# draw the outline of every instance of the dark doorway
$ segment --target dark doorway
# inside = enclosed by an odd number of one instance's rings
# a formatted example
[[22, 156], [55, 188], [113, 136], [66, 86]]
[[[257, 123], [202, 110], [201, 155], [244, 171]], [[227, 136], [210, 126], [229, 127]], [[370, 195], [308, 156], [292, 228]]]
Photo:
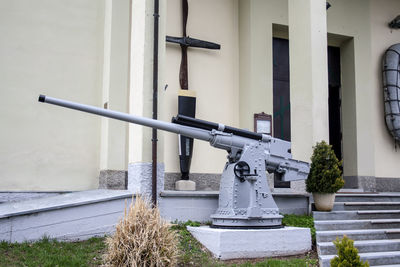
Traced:
[[328, 46], [328, 64], [329, 86], [329, 143], [331, 144], [336, 155], [339, 160], [342, 160], [342, 138], [341, 115], [341, 79], [340, 56], [340, 48]]
[[[287, 39], [273, 38], [273, 136], [291, 142], [290, 115], [290, 83], [289, 60], [289, 42]], [[340, 56], [340, 48], [328, 46], [328, 65], [329, 87], [329, 142], [332, 146], [335, 153], [338, 159], [342, 161], [342, 139], [341, 116], [341, 79]], [[274, 187], [279, 188], [290, 188], [290, 182], [282, 182], [275, 175]]]
[[[290, 94], [289, 51], [289, 42], [287, 39], [273, 38], [273, 136], [277, 138], [289, 141], [291, 140], [290, 115]], [[290, 182], [283, 182], [275, 174], [274, 181], [274, 188], [290, 188]]]
[[274, 137], [289, 141], [291, 140], [290, 117], [290, 84], [289, 61], [289, 41], [285, 39], [273, 38], [273, 116], [274, 120], [273, 127], [273, 133]]

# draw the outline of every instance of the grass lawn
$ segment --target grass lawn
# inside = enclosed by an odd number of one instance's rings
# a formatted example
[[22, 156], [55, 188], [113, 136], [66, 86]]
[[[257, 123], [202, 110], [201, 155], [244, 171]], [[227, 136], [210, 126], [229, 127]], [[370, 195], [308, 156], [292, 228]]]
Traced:
[[0, 266], [44, 266], [72, 266], [101, 266], [101, 256], [105, 248], [104, 238], [92, 238], [86, 241], [78, 242], [59, 242], [45, 238], [40, 241], [32, 243], [12, 243], [0, 242]]
[[[105, 249], [104, 238], [92, 238], [86, 241], [76, 242], [59, 242], [44, 238], [42, 241], [32, 243], [12, 244], [4, 242], [0, 242], [0, 266], [100, 266], [102, 262], [101, 258]], [[186, 229], [186, 225], [196, 226], [197, 224], [189, 221], [188, 223], [175, 225], [171, 228], [179, 232], [179, 241], [180, 256], [178, 266], [189, 266], [246, 267], [250, 266], [265, 267], [278, 267], [291, 266], [295, 267], [308, 266], [317, 266], [316, 253], [310, 253], [302, 256], [274, 259], [237, 260], [229, 261], [219, 261], [213, 258], [209, 252], [198, 242], [194, 239]], [[311, 216], [305, 216], [285, 215], [283, 222], [285, 225], [305, 227], [313, 228], [313, 221]]]

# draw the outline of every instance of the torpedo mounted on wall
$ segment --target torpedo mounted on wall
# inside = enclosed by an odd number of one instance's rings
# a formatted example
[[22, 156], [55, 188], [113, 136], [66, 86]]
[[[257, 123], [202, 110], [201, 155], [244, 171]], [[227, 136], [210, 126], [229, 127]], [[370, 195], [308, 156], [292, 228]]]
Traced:
[[[183, 36], [181, 37], [166, 36], [166, 42], [179, 44], [181, 48], [181, 61], [179, 75], [179, 80], [181, 89], [178, 96], [178, 114], [194, 118], [196, 111], [196, 95], [193, 90], [189, 90], [188, 79], [188, 62], [187, 51], [188, 47], [193, 47], [207, 49], [220, 49], [220, 45], [215, 43], [197, 39], [187, 36], [186, 28], [188, 16], [188, 0], [182, 0], [182, 26]], [[193, 138], [179, 135], [179, 158], [181, 174], [181, 180], [176, 183], [175, 188], [177, 190], [195, 190], [195, 182], [188, 182], [193, 149]]]
[[384, 103], [385, 119], [387, 127], [390, 133], [394, 139], [396, 144], [398, 144], [400, 140], [400, 43], [390, 46], [386, 51], [383, 57], [383, 62], [382, 66], [383, 78], [382, 76], [384, 99]]

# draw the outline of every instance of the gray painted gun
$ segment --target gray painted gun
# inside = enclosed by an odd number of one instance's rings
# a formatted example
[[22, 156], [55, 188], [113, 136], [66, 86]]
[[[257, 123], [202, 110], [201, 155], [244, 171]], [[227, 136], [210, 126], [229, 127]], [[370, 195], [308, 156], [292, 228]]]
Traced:
[[268, 186], [266, 172], [278, 174], [284, 182], [305, 179], [309, 172], [309, 164], [291, 158], [291, 143], [263, 134], [256, 133], [232, 127], [179, 115], [173, 118], [171, 123], [142, 117], [59, 99], [41, 95], [38, 102], [43, 102], [98, 115], [170, 132], [209, 142], [211, 146], [226, 150], [228, 154], [228, 159], [223, 170], [220, 183], [219, 204], [217, 211], [211, 216], [213, 227], [234, 228], [259, 228], [280, 227], [282, 218]]

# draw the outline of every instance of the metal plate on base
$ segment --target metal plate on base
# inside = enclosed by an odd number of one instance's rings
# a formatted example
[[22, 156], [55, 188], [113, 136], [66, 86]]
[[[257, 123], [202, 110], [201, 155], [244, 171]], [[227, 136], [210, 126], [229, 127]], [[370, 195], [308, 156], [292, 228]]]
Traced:
[[282, 220], [283, 216], [279, 215], [275, 217], [268, 217], [252, 219], [249, 218], [231, 217], [222, 218], [220, 215], [218, 218], [211, 216], [212, 220], [212, 228], [239, 229], [252, 229], [256, 228], [260, 229], [281, 228], [282, 226]]

